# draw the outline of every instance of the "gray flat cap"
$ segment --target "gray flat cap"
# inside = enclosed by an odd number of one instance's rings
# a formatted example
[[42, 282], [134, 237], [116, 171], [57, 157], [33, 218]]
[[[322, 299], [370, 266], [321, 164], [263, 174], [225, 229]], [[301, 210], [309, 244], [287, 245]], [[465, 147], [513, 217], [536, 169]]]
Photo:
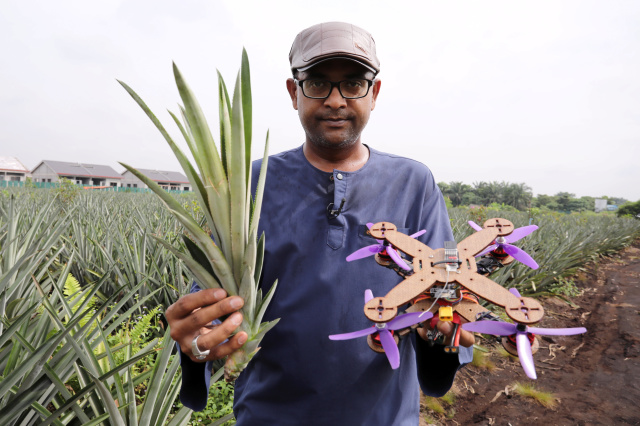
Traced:
[[341, 58], [352, 60], [359, 63], [377, 74], [380, 70], [380, 62], [377, 57], [375, 42], [370, 33], [363, 29], [351, 24], [339, 22], [329, 22], [315, 25], [304, 30], [297, 35], [293, 43], [289, 56], [290, 64], [292, 72], [299, 71], [304, 71], [325, 60]]

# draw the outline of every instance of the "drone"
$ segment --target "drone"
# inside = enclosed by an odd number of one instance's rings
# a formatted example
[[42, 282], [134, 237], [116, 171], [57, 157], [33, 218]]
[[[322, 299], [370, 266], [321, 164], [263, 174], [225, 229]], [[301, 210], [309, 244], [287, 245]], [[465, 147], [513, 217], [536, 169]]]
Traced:
[[[393, 369], [399, 368], [398, 340], [426, 321], [431, 321], [431, 331], [427, 333], [429, 343], [434, 344], [443, 340], [443, 336], [434, 327], [437, 321], [450, 321], [454, 327], [450, 344], [444, 347], [445, 352], [454, 354], [459, 352], [460, 329], [501, 336], [503, 345], [509, 353], [518, 356], [526, 375], [532, 379], [537, 379], [532, 355], [536, 352], [538, 345], [535, 335], [572, 335], [586, 333], [584, 327], [549, 329], [534, 327], [544, 316], [544, 309], [538, 301], [529, 297], [524, 297], [514, 288], [508, 290], [487, 277], [493, 271], [516, 260], [536, 270], [538, 265], [529, 254], [512, 244], [536, 230], [538, 226], [532, 225], [516, 229], [511, 221], [500, 218], [486, 220], [482, 227], [470, 221], [469, 225], [477, 231], [458, 243], [446, 241], [442, 249], [432, 249], [416, 239], [424, 230], [411, 235], [402, 234], [391, 222], [367, 223], [368, 232], [378, 243], [360, 249], [348, 256], [347, 262], [373, 256], [377, 264], [394, 270], [404, 279], [384, 296], [374, 297], [370, 290], [365, 291], [364, 315], [374, 324], [364, 330], [328, 336], [332, 340], [344, 340], [367, 336], [368, 345], [375, 351], [386, 354]], [[495, 314], [480, 305], [479, 298], [501, 307], [513, 323], [501, 321]]]

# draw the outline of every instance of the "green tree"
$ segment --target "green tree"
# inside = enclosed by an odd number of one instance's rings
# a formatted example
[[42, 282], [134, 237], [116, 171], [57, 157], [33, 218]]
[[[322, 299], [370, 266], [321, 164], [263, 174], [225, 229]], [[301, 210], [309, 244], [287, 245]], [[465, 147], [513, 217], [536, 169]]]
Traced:
[[539, 194], [534, 200], [534, 206], [539, 207], [549, 207], [553, 202], [555, 205], [555, 197], [544, 194]]
[[464, 194], [470, 190], [471, 190], [471, 187], [461, 182], [450, 182], [446, 195], [450, 198], [452, 203], [454, 207], [460, 206], [463, 200]]
[[477, 196], [480, 203], [484, 205], [488, 205], [492, 203], [501, 203], [504, 190], [504, 187], [507, 185], [503, 182], [499, 183], [494, 181], [489, 183], [485, 182], [474, 182], [473, 186]]
[[503, 193], [503, 202], [516, 208], [517, 209], [522, 210], [526, 209], [529, 205], [531, 201], [532, 197], [532, 192], [531, 188], [524, 183], [513, 183], [505, 186]]
[[638, 215], [640, 215], [640, 200], [634, 202], [628, 202], [621, 206], [616, 213], [620, 217], [624, 216], [629, 215], [640, 218]]
[[567, 212], [570, 211], [570, 205], [571, 201], [575, 196], [576, 195], [571, 193], [565, 192], [560, 192], [555, 195], [555, 200], [558, 206], [559, 210]]

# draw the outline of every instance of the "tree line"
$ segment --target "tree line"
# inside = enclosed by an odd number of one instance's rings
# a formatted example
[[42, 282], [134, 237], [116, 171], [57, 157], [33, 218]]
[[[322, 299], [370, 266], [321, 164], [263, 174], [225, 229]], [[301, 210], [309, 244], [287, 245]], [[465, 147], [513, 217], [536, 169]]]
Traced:
[[[510, 206], [521, 211], [531, 208], [541, 208], [554, 211], [567, 212], [593, 211], [595, 207], [595, 197], [584, 196], [578, 197], [568, 192], [559, 192], [554, 195], [540, 194], [534, 198], [531, 187], [523, 183], [495, 182], [475, 182], [471, 185], [460, 182], [439, 182], [438, 185], [443, 195], [449, 199], [453, 207], [461, 206], [476, 205], [488, 206], [495, 205]], [[598, 198], [607, 199], [608, 205], [622, 205], [628, 201], [620, 197], [603, 196]]]

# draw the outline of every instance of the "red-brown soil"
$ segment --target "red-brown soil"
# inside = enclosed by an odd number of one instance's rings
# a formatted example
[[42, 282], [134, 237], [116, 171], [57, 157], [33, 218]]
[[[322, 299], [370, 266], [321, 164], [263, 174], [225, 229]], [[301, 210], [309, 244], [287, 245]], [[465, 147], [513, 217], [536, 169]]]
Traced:
[[[439, 415], [424, 408], [421, 424], [429, 423], [471, 425], [525, 425], [534, 424], [557, 425], [612, 425], [625, 424], [640, 425], [640, 241], [614, 256], [587, 267], [585, 272], [573, 278], [582, 294], [571, 299], [576, 306], [571, 306], [557, 299], [542, 300], [546, 313], [539, 327], [587, 327], [585, 335], [552, 337], [539, 336], [540, 349], [534, 356], [538, 377], [536, 381], [528, 379], [522, 370], [517, 358], [510, 359], [498, 353], [499, 344], [478, 338], [477, 343], [490, 348], [490, 359], [497, 368], [492, 371], [470, 366], [459, 372], [453, 390], [457, 394], [453, 405], [444, 405], [447, 412]], [[534, 384], [539, 390], [553, 393], [558, 402], [556, 408], [545, 408], [535, 400], [515, 393], [511, 388], [515, 382]]]

